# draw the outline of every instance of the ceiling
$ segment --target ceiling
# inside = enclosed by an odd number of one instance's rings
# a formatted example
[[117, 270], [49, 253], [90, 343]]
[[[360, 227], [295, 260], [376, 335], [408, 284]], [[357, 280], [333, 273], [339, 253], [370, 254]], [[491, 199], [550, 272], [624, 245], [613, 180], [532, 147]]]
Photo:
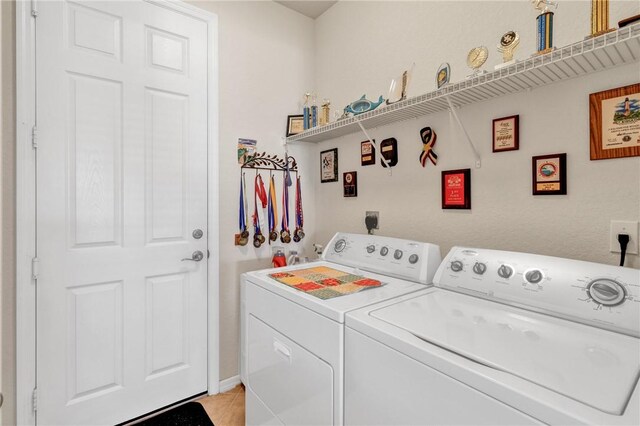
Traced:
[[306, 0], [290, 1], [276, 1], [275, 2], [300, 13], [313, 19], [315, 19], [336, 3], [338, 1], [327, 1], [329, 0], [321, 1]]

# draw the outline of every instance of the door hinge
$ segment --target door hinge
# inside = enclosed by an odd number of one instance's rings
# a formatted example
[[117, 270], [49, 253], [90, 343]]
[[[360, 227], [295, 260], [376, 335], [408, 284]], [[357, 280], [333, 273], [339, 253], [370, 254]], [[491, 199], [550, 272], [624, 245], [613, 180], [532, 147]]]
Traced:
[[39, 276], [39, 258], [35, 257], [32, 260], [32, 277], [34, 280], [38, 280]]
[[37, 387], [33, 389], [32, 396], [32, 410], [33, 412], [37, 412]]
[[31, 16], [36, 19], [39, 14], [37, 7], [36, 0], [31, 0]]
[[34, 125], [32, 128], [32, 147], [33, 149], [37, 149], [38, 147], [38, 131], [37, 126]]

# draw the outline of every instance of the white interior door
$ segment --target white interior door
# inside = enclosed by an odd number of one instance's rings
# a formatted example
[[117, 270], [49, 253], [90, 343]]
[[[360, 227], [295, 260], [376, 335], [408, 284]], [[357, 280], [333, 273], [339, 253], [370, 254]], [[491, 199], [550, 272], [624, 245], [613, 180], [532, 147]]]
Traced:
[[[39, 137], [37, 160], [37, 249], [41, 269], [37, 285], [37, 352], [38, 424], [115, 424], [207, 390], [207, 23], [157, 4], [142, 1], [104, 2], [38, 1], [37, 34], [37, 117]], [[198, 250], [205, 255], [201, 261], [180, 261]], [[197, 240], [192, 231], [201, 229], [203, 236]]]

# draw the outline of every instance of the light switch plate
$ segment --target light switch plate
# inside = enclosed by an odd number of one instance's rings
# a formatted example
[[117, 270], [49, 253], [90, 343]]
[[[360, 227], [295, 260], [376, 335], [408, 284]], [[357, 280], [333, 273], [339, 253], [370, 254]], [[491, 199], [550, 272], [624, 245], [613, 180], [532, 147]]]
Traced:
[[610, 240], [610, 252], [620, 253], [620, 245], [617, 238], [618, 234], [627, 234], [631, 237], [627, 247], [627, 254], [638, 254], [639, 250], [638, 239], [638, 221], [611, 221]]

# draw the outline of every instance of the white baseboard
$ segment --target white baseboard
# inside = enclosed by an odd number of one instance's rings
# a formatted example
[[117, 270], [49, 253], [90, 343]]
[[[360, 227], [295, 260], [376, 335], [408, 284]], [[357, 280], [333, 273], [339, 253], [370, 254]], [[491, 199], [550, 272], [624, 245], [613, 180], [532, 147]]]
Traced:
[[241, 383], [240, 377], [241, 376], [237, 375], [220, 381], [219, 388], [219, 392], [222, 393], [226, 392], [232, 389]]

